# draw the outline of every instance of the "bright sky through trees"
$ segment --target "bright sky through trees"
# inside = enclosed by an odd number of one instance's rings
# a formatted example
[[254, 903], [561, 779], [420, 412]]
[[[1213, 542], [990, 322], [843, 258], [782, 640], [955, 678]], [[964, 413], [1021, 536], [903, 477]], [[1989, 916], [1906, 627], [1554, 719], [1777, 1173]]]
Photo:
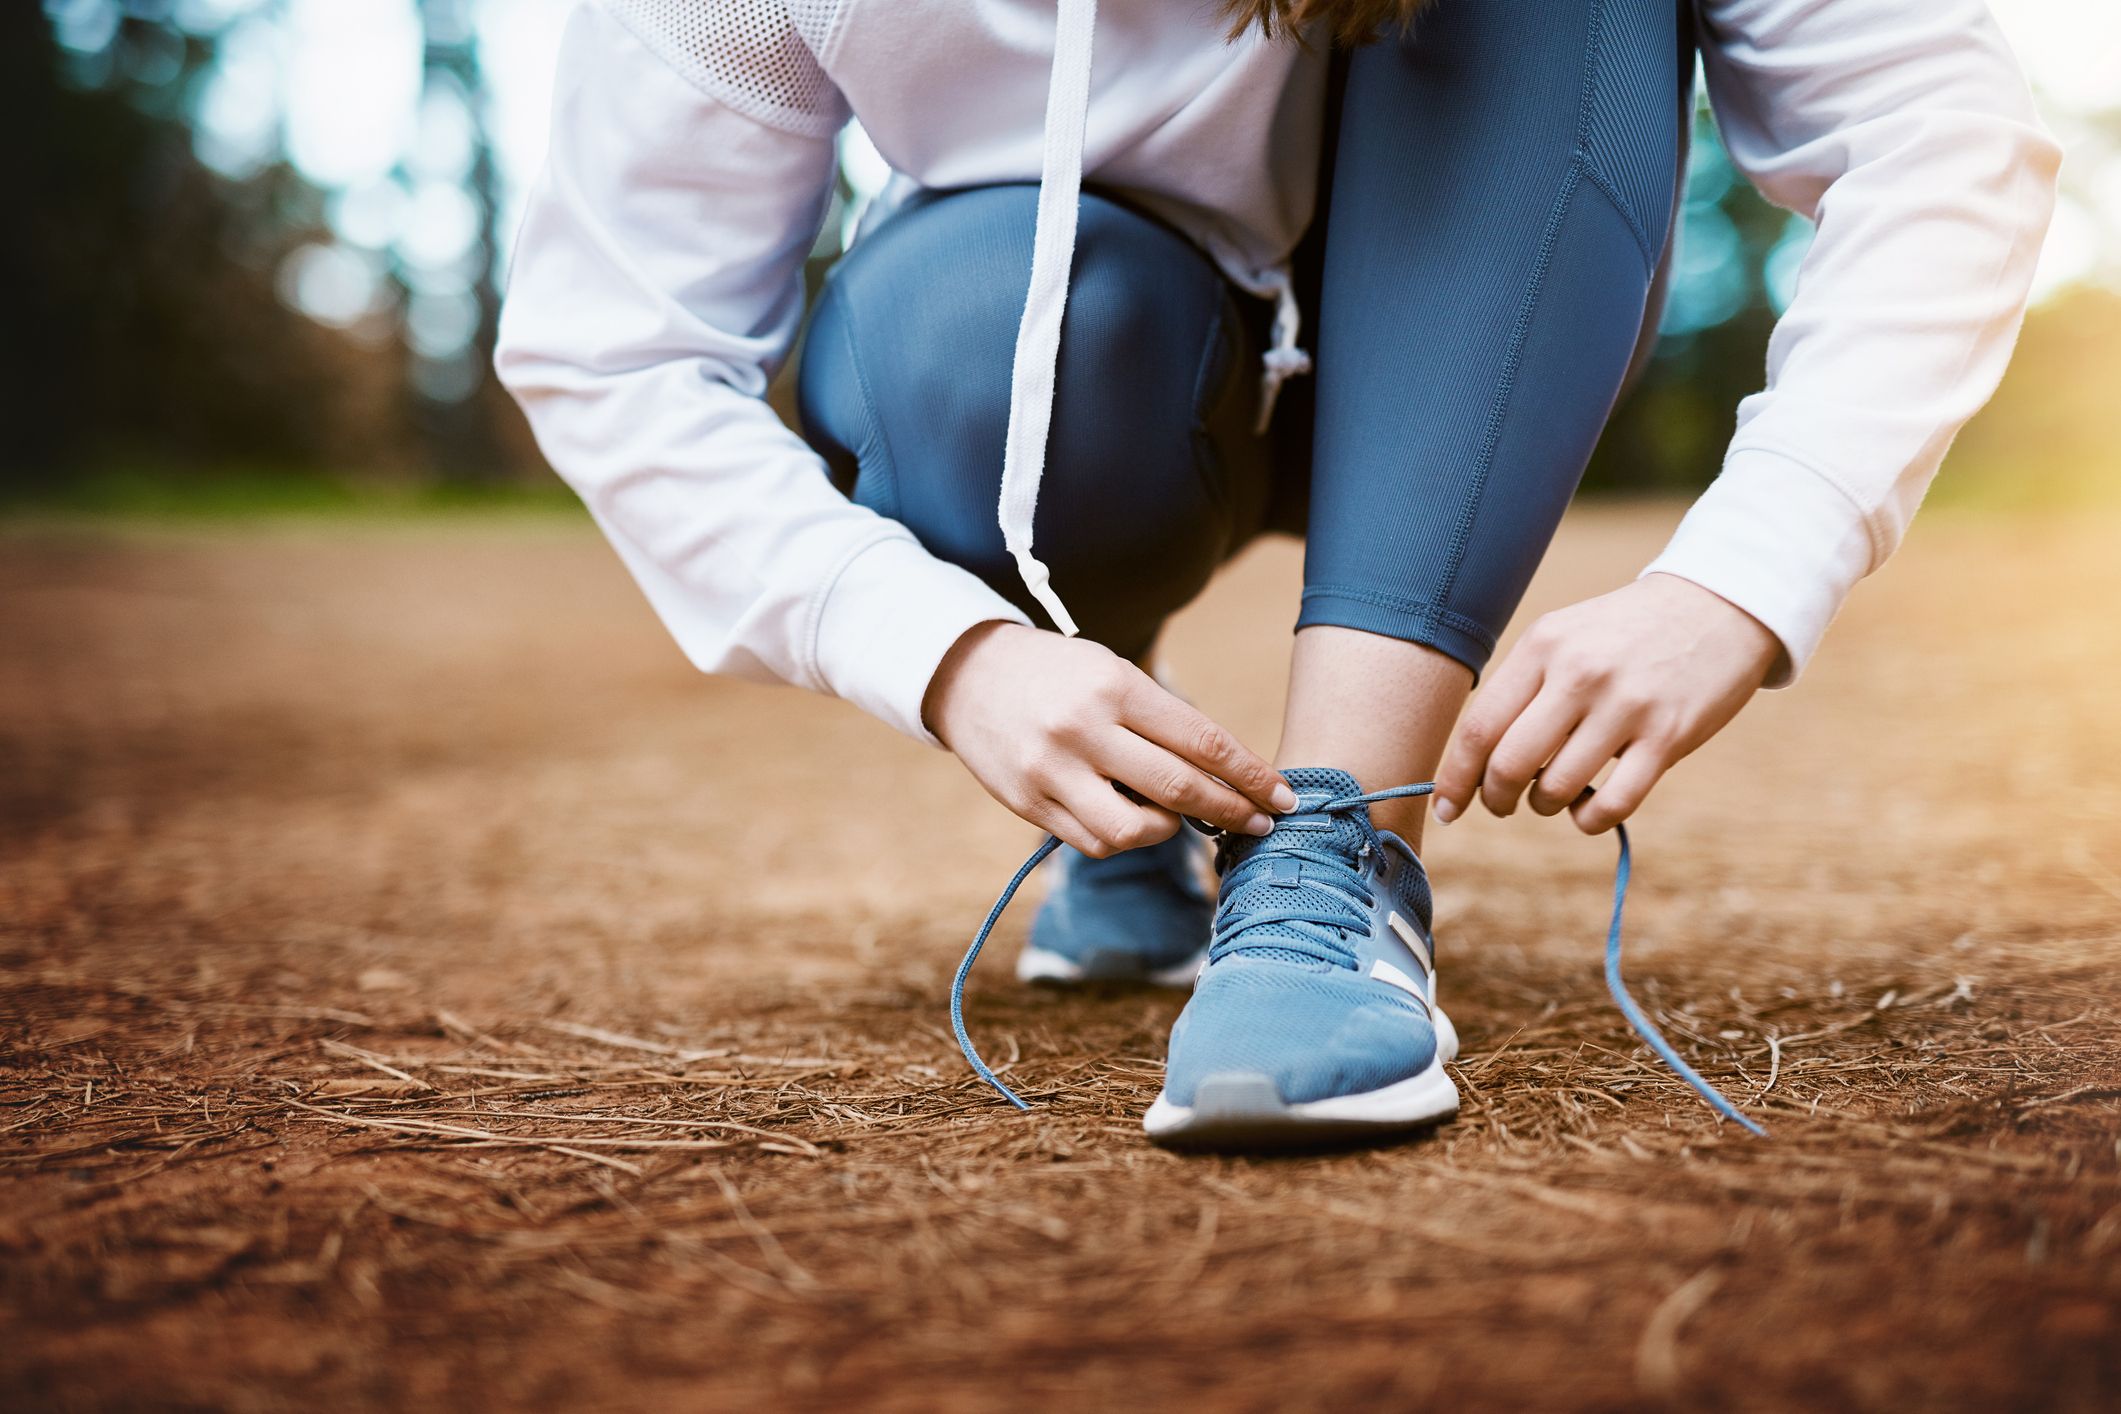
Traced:
[[[172, 0], [173, 17], [187, 29], [222, 35], [214, 70], [197, 96], [197, 146], [208, 164], [238, 175], [285, 153], [310, 180], [333, 193], [333, 228], [355, 250], [396, 246], [417, 261], [444, 266], [470, 247], [474, 218], [459, 187], [469, 157], [461, 109], [421, 101], [420, 30], [412, 0]], [[1992, 0], [1999, 19], [2031, 72], [2053, 123], [2071, 152], [2070, 195], [2056, 225], [2039, 279], [2043, 294], [2084, 277], [2121, 280], [2121, 50], [2121, 4], [2113, 0]], [[553, 60], [571, 0], [475, 0], [473, 11], [510, 230], [543, 153]], [[361, 260], [342, 255], [313, 255], [294, 281], [298, 299], [312, 313], [330, 319], [360, 304]], [[47, 0], [63, 44], [90, 54], [106, 42], [120, 7], [111, 0]], [[849, 173], [859, 187], [877, 179], [879, 165], [858, 141], [850, 145]], [[1788, 278], [1770, 262], [1769, 283]], [[2103, 131], [2091, 119], [2104, 111]]]

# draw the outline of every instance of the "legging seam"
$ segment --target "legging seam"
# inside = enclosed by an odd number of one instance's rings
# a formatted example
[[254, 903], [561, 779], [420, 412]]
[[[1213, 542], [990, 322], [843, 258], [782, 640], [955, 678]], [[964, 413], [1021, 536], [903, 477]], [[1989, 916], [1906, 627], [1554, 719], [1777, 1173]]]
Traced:
[[1584, 67], [1581, 77], [1581, 91], [1576, 146], [1573, 156], [1585, 176], [1607, 196], [1634, 237], [1647, 269], [1653, 276], [1659, 251], [1653, 249], [1643, 224], [1620, 193], [1617, 183], [1598, 166], [1592, 142], [1596, 120], [1605, 0], [1593, 0], [1590, 11]]
[[882, 476], [885, 499], [876, 509], [896, 520], [901, 504], [893, 454], [860, 353], [861, 342], [855, 331], [854, 300], [842, 298], [841, 325], [849, 362], [861, 401], [867, 439], [874, 445], [878, 454], [873, 468], [861, 448], [853, 448], [858, 467], [857, 478], [866, 476], [873, 470]]
[[1547, 219], [1531, 276], [1513, 324], [1498, 385], [1483, 430], [1482, 439], [1445, 558], [1446, 571], [1429, 612], [1433, 616], [1442, 614], [1450, 601], [1499, 441], [1533, 318], [1562, 225], [1584, 167], [1579, 156], [1573, 156]]
[[1534, 315], [1562, 225], [1577, 185], [1590, 168], [1585, 155], [1589, 152], [1601, 45], [1604, 0], [1591, 0], [1580, 86], [1575, 146], [1546, 221], [1531, 275], [1513, 324], [1496, 393], [1492, 400], [1466, 493], [1452, 533], [1443, 580], [1428, 611], [1433, 632], [1452, 595], [1495, 454]]
[[1422, 619], [1425, 630], [1432, 631], [1438, 626], [1451, 628], [1468, 635], [1491, 650], [1496, 643], [1496, 634], [1477, 621], [1431, 602], [1389, 592], [1354, 586], [1314, 585], [1302, 590], [1300, 603], [1322, 598], [1335, 598], [1355, 601]]
[[1584, 175], [1596, 189], [1606, 196], [1609, 202], [1633, 236], [1643, 260], [1646, 274], [1654, 278], [1658, 252], [1652, 248], [1646, 231], [1618, 189], [1617, 185], [1598, 168], [1590, 152], [1582, 151], [1575, 155]]
[[1215, 292], [1214, 307], [1196, 365], [1189, 433], [1192, 465], [1210, 504], [1216, 507], [1226, 525], [1232, 522], [1226, 491], [1218, 474], [1208, 423], [1210, 415], [1208, 411], [1212, 367], [1225, 332], [1228, 295], [1219, 285]]

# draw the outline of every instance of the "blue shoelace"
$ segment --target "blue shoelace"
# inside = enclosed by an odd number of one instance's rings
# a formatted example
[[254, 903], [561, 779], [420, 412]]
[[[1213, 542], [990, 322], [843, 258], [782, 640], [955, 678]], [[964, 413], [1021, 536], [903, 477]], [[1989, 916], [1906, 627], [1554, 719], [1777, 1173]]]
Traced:
[[[1621, 965], [1624, 904], [1631, 876], [1631, 846], [1625, 825], [1616, 826], [1618, 846], [1613, 905], [1606, 941], [1604, 973], [1609, 994], [1627, 1021], [1651, 1050], [1716, 1112], [1758, 1136], [1765, 1136], [1765, 1128], [1747, 1116], [1682, 1058], [1635, 1001], [1625, 985]], [[987, 939], [1026, 878], [1061, 844], [1049, 834], [1016, 872], [990, 910], [959, 965], [951, 986], [950, 1005], [952, 1028], [963, 1055], [978, 1076], [1016, 1109], [1027, 1110], [1031, 1107], [984, 1063], [968, 1034], [962, 1011], [966, 981]], [[1210, 957], [1247, 929], [1269, 922], [1305, 922], [1330, 928], [1368, 925], [1364, 919], [1339, 919], [1319, 910], [1283, 910], [1217, 924]], [[1387, 800], [1428, 795], [1436, 788], [1432, 781], [1363, 794], [1330, 799], [1303, 813], [1326, 814], [1345, 812]], [[1312, 953], [1324, 961], [1334, 961], [1323, 938], [1310, 948], [1291, 935], [1274, 936], [1271, 946]], [[1261, 858], [1310, 857], [1311, 852], [1299, 847], [1256, 856], [1239, 866], [1240, 870]], [[1215, 834], [1212, 828], [1192, 821], [1195, 827]], [[1346, 871], [1345, 863], [1335, 859], [1331, 862]]]
[[[1250, 950], [1294, 954], [1337, 967], [1353, 969], [1357, 963], [1355, 950], [1345, 942], [1349, 934], [1367, 932], [1374, 897], [1357, 868], [1335, 851], [1290, 844], [1273, 852], [1257, 851], [1230, 868], [1223, 885], [1224, 900], [1217, 909], [1207, 958], [1211, 964], [1237, 951]], [[1310, 892], [1331, 901], [1332, 906], [1249, 909], [1238, 906], [1246, 888], [1265, 875], [1269, 882], [1286, 860], [1303, 866], [1301, 877]], [[1344, 802], [1336, 800], [1308, 813], [1323, 813]], [[1265, 936], [1246, 937], [1270, 926], [1275, 930]], [[1310, 925], [1300, 930], [1274, 925]]]

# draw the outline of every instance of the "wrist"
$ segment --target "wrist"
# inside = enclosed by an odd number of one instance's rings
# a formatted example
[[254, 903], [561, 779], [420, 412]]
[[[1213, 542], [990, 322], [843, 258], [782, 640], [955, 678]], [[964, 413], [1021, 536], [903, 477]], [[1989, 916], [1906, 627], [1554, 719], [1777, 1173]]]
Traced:
[[1764, 677], [1784, 656], [1786, 650], [1778, 635], [1756, 616], [1728, 598], [1690, 579], [1663, 571], [1652, 571], [1642, 576], [1642, 582], [1657, 583], [1697, 604], [1708, 620], [1718, 625], [1718, 634], [1730, 647], [1733, 653], [1758, 668]]
[[952, 748], [952, 717], [954, 709], [964, 701], [966, 684], [980, 676], [980, 666], [988, 657], [997, 638], [1005, 639], [1009, 630], [1036, 632], [1010, 620], [996, 619], [982, 621], [963, 632], [946, 652], [938, 664], [924, 693], [921, 706], [922, 724], [946, 746]]

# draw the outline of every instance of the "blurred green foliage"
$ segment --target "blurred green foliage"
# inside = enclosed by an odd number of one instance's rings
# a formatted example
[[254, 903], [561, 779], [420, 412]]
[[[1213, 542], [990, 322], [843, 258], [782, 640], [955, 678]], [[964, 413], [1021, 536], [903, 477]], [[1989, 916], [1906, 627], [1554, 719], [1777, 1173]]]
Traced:
[[114, 518], [155, 522], [368, 517], [393, 519], [465, 515], [531, 515], [586, 519], [586, 512], [571, 490], [553, 476], [538, 476], [503, 482], [347, 475], [316, 467], [200, 465], [177, 468], [164, 464], [145, 467], [104, 466], [80, 469], [48, 483], [0, 488], [0, 517], [24, 521]]
[[[0, 229], [0, 427], [0, 509], [162, 515], [519, 505], [563, 499], [483, 368], [493, 335], [491, 290], [483, 283], [470, 360], [482, 371], [461, 407], [416, 392], [420, 363], [402, 339], [325, 328], [290, 307], [284, 280], [291, 256], [332, 240], [328, 197], [282, 160], [235, 179], [207, 169], [195, 156], [190, 125], [216, 36], [179, 25], [159, 0], [96, 0], [118, 18], [90, 73], [56, 45], [43, 5], [0, 5], [0, 122], [35, 139], [16, 148], [26, 200]], [[1731, 169], [1705, 103], [1698, 105], [1670, 297], [1654, 355], [1616, 412], [1585, 479], [1591, 492], [1688, 492], [1715, 475], [1741, 399], [1761, 384], [1766, 340], [1810, 235], [1807, 224], [1768, 205]], [[2121, 488], [2121, 417], [2111, 390], [2121, 358], [2121, 296], [2093, 288], [2069, 292], [2034, 312], [2003, 392], [1961, 439], [1935, 497], [1978, 508], [2073, 503]], [[475, 89], [480, 73], [458, 0], [415, 0], [427, 26], [429, 79]], [[491, 268], [494, 175], [489, 153], [473, 170], [489, 225], [476, 257]], [[457, 494], [450, 486], [492, 482], [503, 466], [544, 490]]]
[[1736, 174], [1717, 135], [1705, 100], [1697, 104], [1668, 301], [1654, 355], [1616, 411], [1585, 476], [1586, 489], [1655, 492], [1699, 488], [1717, 472], [1740, 399], [1760, 387], [1767, 339], [1787, 287], [1770, 289], [1770, 264], [1789, 266], [1786, 254], [1801, 254], [1809, 233], [1808, 224], [1770, 205]]
[[[488, 481], [538, 464], [519, 417], [489, 373], [499, 295], [494, 285], [496, 181], [492, 151], [476, 121], [465, 185], [481, 215], [462, 283], [477, 312], [466, 339], [445, 361], [460, 374], [439, 394], [435, 358], [414, 347], [407, 273], [393, 267], [378, 317], [359, 328], [328, 328], [293, 309], [288, 284], [300, 256], [331, 248], [330, 198], [279, 153], [239, 177], [211, 170], [197, 157], [194, 126], [228, 18], [189, 18], [173, 0], [20, 0], [0, 6], [0, 124], [34, 139], [16, 148], [29, 198], [0, 229], [0, 258], [9, 274], [0, 302], [0, 421], [11, 433], [0, 453], [0, 497], [12, 502], [80, 500], [72, 481], [117, 466], [135, 481], [146, 468], [210, 502], [225, 465], [286, 467], [289, 477], [358, 470], [382, 481]], [[466, 0], [418, 0], [429, 89], [468, 94], [479, 84]], [[61, 46], [54, 26], [63, 10], [68, 29], [98, 36], [93, 48]], [[279, 7], [255, 12], [276, 25]]]
[[322, 331], [290, 316], [275, 294], [271, 272], [279, 256], [322, 224], [317, 196], [282, 166], [239, 186], [210, 175], [194, 160], [181, 96], [209, 57], [206, 48], [153, 26], [126, 28], [118, 37], [110, 86], [83, 90], [64, 81], [59, 57], [36, 5], [0, 4], [0, 126], [31, 139], [13, 145], [23, 200], [0, 226], [0, 261], [8, 272], [0, 328], [0, 423], [9, 431], [0, 456], [0, 483], [16, 491], [54, 484], [80, 467], [126, 457], [167, 465], [250, 458], [307, 466], [368, 448], [343, 442], [349, 354]]

